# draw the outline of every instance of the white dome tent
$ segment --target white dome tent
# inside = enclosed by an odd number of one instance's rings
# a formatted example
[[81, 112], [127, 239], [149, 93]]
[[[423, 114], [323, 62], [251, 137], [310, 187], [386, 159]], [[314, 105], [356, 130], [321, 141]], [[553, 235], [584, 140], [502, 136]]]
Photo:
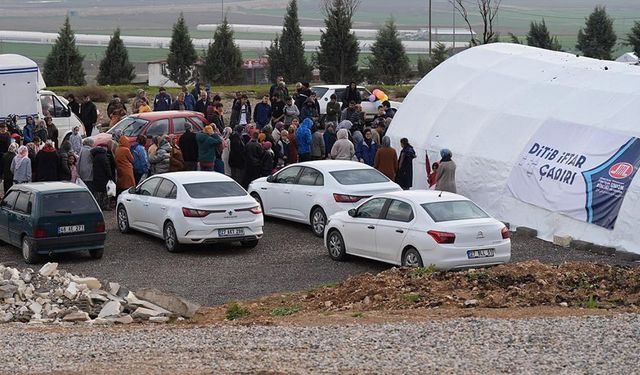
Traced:
[[[401, 137], [407, 137], [418, 155], [414, 163], [414, 188], [426, 188], [425, 151], [431, 162], [439, 161], [439, 149], [449, 148], [457, 165], [457, 192], [472, 199], [493, 215], [516, 226], [536, 228], [541, 239], [551, 240], [554, 234], [569, 235], [577, 239], [640, 254], [640, 182], [633, 177], [640, 164], [640, 141], [635, 138], [640, 136], [640, 68], [624, 64], [592, 59], [519, 45], [499, 43], [472, 48], [450, 58], [421, 80], [409, 94], [392, 122], [388, 134], [397, 150]], [[605, 200], [611, 189], [619, 189], [617, 199]], [[545, 154], [534, 147], [546, 145], [551, 151]], [[603, 206], [607, 217], [598, 217]]]

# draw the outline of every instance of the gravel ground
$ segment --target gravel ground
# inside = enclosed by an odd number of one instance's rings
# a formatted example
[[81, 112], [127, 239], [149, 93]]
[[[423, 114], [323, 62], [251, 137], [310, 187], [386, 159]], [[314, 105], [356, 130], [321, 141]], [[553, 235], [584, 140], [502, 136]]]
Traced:
[[[105, 212], [108, 230], [107, 245], [103, 259], [97, 261], [82, 253], [55, 256], [52, 260], [60, 263], [60, 267], [73, 273], [97, 277], [102, 280], [119, 282], [133, 290], [144, 287], [151, 287], [176, 293], [203, 305], [213, 306], [237, 299], [250, 299], [273, 293], [306, 290], [323, 284], [339, 282], [352, 275], [368, 272], [376, 273], [389, 268], [388, 264], [353, 257], [348, 262], [335, 262], [329, 258], [321, 240], [313, 235], [307, 226], [274, 219], [267, 219], [264, 238], [256, 248], [249, 250], [231, 246], [192, 247], [180, 254], [171, 254], [164, 249], [162, 241], [140, 233], [123, 235], [117, 231], [114, 212]], [[638, 263], [625, 262], [613, 257], [596, 255], [576, 250], [560, 248], [536, 239], [513, 238], [512, 261], [536, 259], [551, 263], [576, 260], [633, 265]], [[14, 267], [25, 267], [18, 248], [0, 244], [0, 263]]]
[[495, 374], [500, 373], [534, 374], [539, 373], [570, 374], [617, 374], [638, 373], [637, 362], [640, 349], [640, 315], [629, 315], [551, 318], [538, 318], [519, 320], [473, 318], [435, 321], [425, 323], [310, 327], [240, 326], [214, 326], [186, 329], [156, 326], [152, 328], [112, 329], [78, 328], [72, 331], [52, 331], [29, 327], [27, 335], [24, 326], [4, 326], [0, 339], [2, 358], [0, 372], [5, 373], [190, 373], [380, 373], [388, 374], [417, 373]]

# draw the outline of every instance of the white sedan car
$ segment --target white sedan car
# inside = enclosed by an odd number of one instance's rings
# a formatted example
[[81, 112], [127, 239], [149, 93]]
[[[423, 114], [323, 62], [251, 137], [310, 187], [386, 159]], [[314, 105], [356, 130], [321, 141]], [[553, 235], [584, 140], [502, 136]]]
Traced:
[[117, 220], [119, 229], [123, 234], [133, 229], [164, 239], [165, 245], [168, 251], [175, 252], [184, 244], [240, 242], [243, 247], [255, 247], [263, 234], [264, 219], [259, 204], [237, 183], [223, 174], [211, 172], [176, 172], [151, 176], [138, 185], [120, 194], [117, 205]]
[[[320, 115], [326, 115], [326, 107], [330, 100], [331, 94], [336, 94], [338, 101], [342, 104], [341, 102], [348, 85], [318, 85], [310, 88], [310, 90], [316, 93], [320, 108]], [[359, 91], [361, 98], [361, 103], [366, 121], [371, 121], [378, 112], [378, 107], [381, 103], [380, 101], [370, 102], [369, 98], [371, 94], [364, 86], [357, 86], [357, 90]], [[402, 103], [394, 101], [390, 101], [391, 106], [394, 110], [398, 110], [402, 104]]]
[[492, 265], [509, 262], [511, 254], [510, 233], [503, 223], [491, 217], [468, 198], [455, 194], [428, 190], [396, 192], [378, 195], [361, 204], [358, 208], [336, 214], [330, 217], [326, 227], [325, 244], [332, 259], [341, 261], [349, 254], [381, 261], [397, 265], [419, 267], [433, 265], [439, 269], [450, 269]]
[[250, 184], [248, 191], [261, 205], [265, 215], [281, 218], [302, 223], [310, 224], [315, 235], [322, 237], [327, 219], [332, 214], [356, 207], [358, 202], [377, 194], [402, 190], [399, 186], [377, 170], [363, 163], [348, 161], [321, 160], [294, 164], [286, 167], [271, 176], [257, 179]]

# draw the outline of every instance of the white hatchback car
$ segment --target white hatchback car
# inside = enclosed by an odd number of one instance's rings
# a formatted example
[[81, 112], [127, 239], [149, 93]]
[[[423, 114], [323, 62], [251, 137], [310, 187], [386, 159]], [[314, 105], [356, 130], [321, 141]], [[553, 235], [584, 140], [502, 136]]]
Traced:
[[151, 176], [138, 185], [120, 194], [117, 205], [117, 220], [119, 229], [123, 234], [133, 229], [164, 239], [167, 250], [171, 252], [177, 252], [182, 244], [220, 243], [227, 242], [240, 242], [243, 247], [255, 247], [263, 234], [264, 219], [259, 204], [237, 183], [223, 174], [211, 172], [176, 172]]
[[468, 198], [455, 194], [428, 190], [418, 190], [389, 193], [375, 196], [361, 204], [358, 208], [336, 214], [330, 217], [326, 227], [325, 244], [332, 259], [341, 260], [350, 254], [398, 265], [418, 267], [433, 265], [439, 269], [449, 269], [493, 265], [509, 262], [511, 254], [510, 232], [503, 223], [491, 217]]
[[261, 204], [264, 215], [277, 217], [302, 223], [310, 224], [315, 235], [322, 237], [327, 219], [332, 214], [356, 207], [358, 202], [374, 195], [388, 192], [402, 190], [399, 186], [377, 170], [363, 163], [351, 161], [322, 160], [298, 163], [290, 165], [270, 176], [257, 179], [250, 184], [248, 191]]

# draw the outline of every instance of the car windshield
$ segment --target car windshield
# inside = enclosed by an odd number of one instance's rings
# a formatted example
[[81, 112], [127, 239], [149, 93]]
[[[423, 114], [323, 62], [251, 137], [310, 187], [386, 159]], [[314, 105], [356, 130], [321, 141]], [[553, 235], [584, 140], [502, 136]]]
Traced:
[[325, 94], [328, 90], [328, 88], [322, 87], [311, 87], [310, 90], [316, 94], [318, 99], [321, 99]]
[[429, 215], [435, 222], [441, 222], [485, 218], [489, 218], [490, 216], [474, 203], [470, 201], [445, 201], [443, 202], [425, 203], [421, 205]]
[[344, 185], [357, 185], [361, 184], [382, 183], [391, 181], [384, 175], [378, 171], [374, 169], [358, 169], [356, 170], [346, 170], [330, 172], [331, 175], [336, 179], [339, 184]]
[[246, 191], [236, 183], [232, 181], [225, 181], [223, 182], [212, 182], [192, 183], [183, 185], [188, 194], [191, 198], [198, 199], [232, 197], [243, 196], [247, 195]]
[[126, 117], [110, 129], [107, 133], [112, 134], [117, 130], [121, 130], [123, 135], [131, 137], [138, 136], [149, 121], [135, 117]]
[[73, 214], [82, 214], [99, 212], [100, 211], [90, 193], [85, 191], [53, 193], [43, 195], [41, 201], [41, 205], [43, 212], [43, 216], [53, 216]]

